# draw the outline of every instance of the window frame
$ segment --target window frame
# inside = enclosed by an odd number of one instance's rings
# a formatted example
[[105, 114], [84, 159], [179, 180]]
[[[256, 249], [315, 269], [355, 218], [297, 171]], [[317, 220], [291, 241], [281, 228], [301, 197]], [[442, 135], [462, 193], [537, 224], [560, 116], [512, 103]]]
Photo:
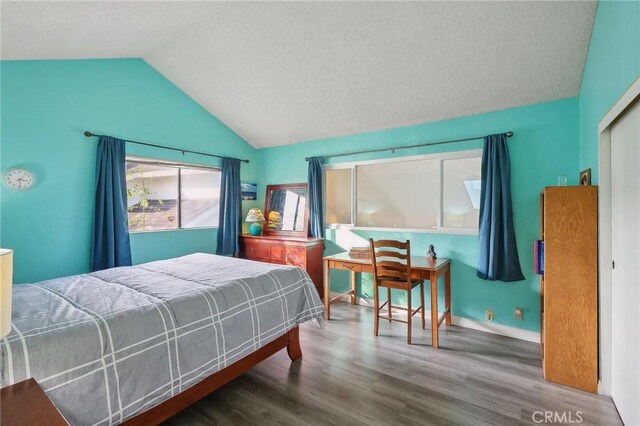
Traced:
[[207, 165], [158, 159], [131, 155], [125, 156], [125, 164], [128, 162], [135, 162], [141, 164], [178, 168], [177, 179], [177, 217], [178, 227], [174, 229], [160, 229], [138, 230], [130, 230], [127, 221], [127, 229], [129, 234], [136, 234], [160, 232], [170, 232], [214, 229], [218, 229], [219, 225], [209, 226], [192, 227], [186, 228], [182, 227], [182, 210], [181, 206], [182, 198], [182, 178], [181, 169], [190, 169], [221, 172], [221, 167]]
[[[355, 230], [370, 231], [402, 232], [465, 235], [479, 235], [478, 228], [447, 227], [443, 226], [444, 208], [444, 171], [443, 162], [447, 160], [474, 158], [482, 158], [482, 149], [471, 149], [473, 150], [454, 151], [401, 157], [397, 157], [329, 164], [323, 165], [324, 171], [323, 200], [326, 201], [326, 170], [351, 169], [351, 224], [325, 222], [325, 227], [330, 229], [347, 228]], [[438, 196], [436, 200], [436, 228], [426, 229], [375, 227], [369, 227], [357, 226], [357, 167], [364, 165], [404, 162], [437, 159], [436, 171], [437, 181], [433, 183], [438, 186]], [[325, 201], [324, 211], [326, 218], [326, 202]]]

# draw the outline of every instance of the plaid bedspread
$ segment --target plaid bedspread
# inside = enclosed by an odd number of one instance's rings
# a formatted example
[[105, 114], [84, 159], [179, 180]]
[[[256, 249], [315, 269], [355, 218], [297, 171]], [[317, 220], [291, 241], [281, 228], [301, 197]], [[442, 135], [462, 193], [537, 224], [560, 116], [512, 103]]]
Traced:
[[303, 269], [204, 254], [194, 254], [178, 258], [45, 281], [37, 284], [14, 285], [11, 333], [0, 341], [0, 386], [7, 386], [33, 376], [70, 423], [80, 425], [106, 425], [119, 423], [158, 404], [265, 345], [304, 321], [322, 317], [323, 308], [312, 282]]

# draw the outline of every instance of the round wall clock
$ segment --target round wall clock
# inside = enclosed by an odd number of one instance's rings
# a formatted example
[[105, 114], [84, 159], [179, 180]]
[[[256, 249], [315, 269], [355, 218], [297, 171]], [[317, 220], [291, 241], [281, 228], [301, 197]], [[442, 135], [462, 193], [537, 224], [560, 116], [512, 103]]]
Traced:
[[19, 168], [14, 168], [5, 173], [3, 180], [4, 185], [8, 188], [13, 190], [22, 191], [29, 189], [35, 185], [36, 181], [34, 174], [27, 170]]

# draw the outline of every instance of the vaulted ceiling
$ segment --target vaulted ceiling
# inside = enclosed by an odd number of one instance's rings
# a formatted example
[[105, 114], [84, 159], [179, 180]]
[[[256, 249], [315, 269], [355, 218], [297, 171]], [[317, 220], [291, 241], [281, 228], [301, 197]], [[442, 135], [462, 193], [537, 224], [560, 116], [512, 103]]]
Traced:
[[259, 2], [106, 2], [98, 1], [76, 2], [1, 2], [1, 59], [69, 59], [141, 57], [256, 148], [408, 125], [570, 97], [578, 94], [596, 7], [596, 2]]

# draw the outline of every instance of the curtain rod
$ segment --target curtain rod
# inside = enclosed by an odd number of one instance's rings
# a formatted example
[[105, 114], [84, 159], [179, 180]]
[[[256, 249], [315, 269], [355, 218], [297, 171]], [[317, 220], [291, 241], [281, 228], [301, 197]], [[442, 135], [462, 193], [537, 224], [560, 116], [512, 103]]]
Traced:
[[[130, 143], [164, 149], [176, 151], [184, 153], [189, 153], [201, 155], [211, 157], [221, 158], [225, 158], [224, 156], [207, 153], [202, 152], [176, 148], [160, 145], [144, 142], [135, 141], [131, 140], [125, 140], [125, 142]], [[89, 131], [84, 131], [84, 137], [100, 137], [106, 135], [101, 135], [95, 134]], [[249, 160], [245, 159], [236, 159], [242, 162], [249, 163]], [[229, 158], [233, 157], [226, 157]]]
[[[388, 151], [392, 151], [403, 149], [407, 149], [414, 148], [458, 142], [477, 140], [482, 139], [486, 136], [478, 136], [476, 137], [472, 137], [460, 139], [442, 141], [434, 142], [423, 143], [414, 145], [375, 149], [358, 151], [320, 156], [318, 157], [325, 158], [330, 158], [348, 156], [360, 154], [380, 152]], [[514, 132], [509, 131], [504, 133], [508, 137], [512, 137]], [[305, 160], [309, 161], [311, 157], [306, 157]]]

